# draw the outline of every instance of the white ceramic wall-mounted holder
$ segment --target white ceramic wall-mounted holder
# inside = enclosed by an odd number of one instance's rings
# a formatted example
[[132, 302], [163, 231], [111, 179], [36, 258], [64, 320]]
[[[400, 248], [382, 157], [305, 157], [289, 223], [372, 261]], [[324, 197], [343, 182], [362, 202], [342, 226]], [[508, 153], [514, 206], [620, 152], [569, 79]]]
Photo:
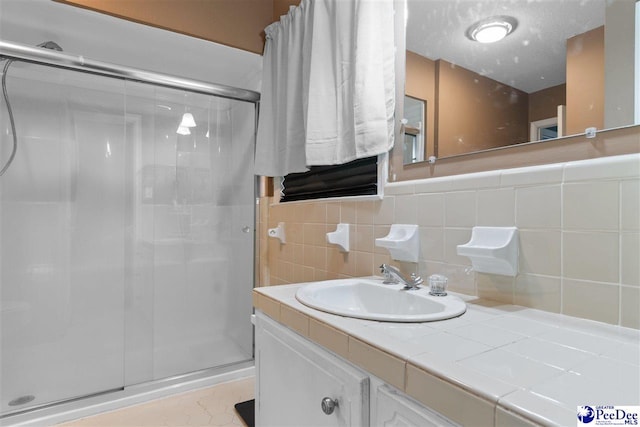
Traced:
[[417, 225], [409, 224], [392, 224], [389, 233], [386, 237], [375, 239], [375, 246], [383, 247], [388, 249], [392, 258], [399, 261], [418, 262], [419, 254], [419, 230]]
[[350, 246], [349, 247], [350, 232], [349, 234], [350, 229], [349, 224], [345, 223], [337, 224], [337, 229], [333, 232], [326, 233], [326, 238], [328, 243], [337, 245], [342, 252], [349, 252]]
[[457, 246], [457, 254], [468, 257], [472, 261], [473, 270], [484, 273], [495, 274], [510, 276], [516, 276], [518, 272], [518, 231], [516, 227], [473, 227], [471, 239], [467, 244]]
[[277, 227], [268, 229], [268, 233], [269, 237], [275, 238], [279, 239], [282, 244], [286, 243], [284, 222], [280, 222]]

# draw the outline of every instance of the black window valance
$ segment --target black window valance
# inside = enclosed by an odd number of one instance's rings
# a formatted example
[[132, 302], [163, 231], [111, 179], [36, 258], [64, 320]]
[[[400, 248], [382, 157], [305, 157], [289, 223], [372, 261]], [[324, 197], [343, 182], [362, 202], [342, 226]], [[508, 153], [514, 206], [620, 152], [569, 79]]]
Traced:
[[376, 195], [378, 191], [377, 187], [378, 177], [377, 156], [360, 159], [341, 165], [319, 166], [312, 166], [308, 172], [290, 174], [284, 177], [282, 202], [338, 197], [368, 195]]

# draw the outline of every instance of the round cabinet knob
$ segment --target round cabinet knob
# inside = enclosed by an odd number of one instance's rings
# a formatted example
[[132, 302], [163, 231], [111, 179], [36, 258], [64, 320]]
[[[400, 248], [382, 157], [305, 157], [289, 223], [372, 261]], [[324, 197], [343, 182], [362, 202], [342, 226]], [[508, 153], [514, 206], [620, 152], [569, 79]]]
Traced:
[[339, 406], [338, 404], [338, 400], [336, 399], [332, 399], [328, 397], [324, 397], [326, 398], [323, 398], [321, 404], [322, 410], [325, 414], [330, 415], [334, 412], [335, 408]]
[[251, 231], [251, 227], [249, 226], [246, 226], [242, 227], [242, 232], [245, 233], [249, 233]]

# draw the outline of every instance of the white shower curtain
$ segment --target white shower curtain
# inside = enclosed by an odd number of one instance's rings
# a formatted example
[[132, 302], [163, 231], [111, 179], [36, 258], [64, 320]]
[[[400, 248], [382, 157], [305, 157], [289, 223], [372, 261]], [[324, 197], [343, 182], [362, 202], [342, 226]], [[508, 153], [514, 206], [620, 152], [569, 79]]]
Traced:
[[289, 173], [306, 171], [308, 166], [338, 164], [387, 152], [393, 145], [393, 118], [395, 106], [394, 47], [394, 21], [393, 0], [302, 0], [300, 7], [292, 7], [287, 15], [265, 29], [267, 37], [263, 62], [263, 83], [256, 149], [256, 175], [281, 176]]

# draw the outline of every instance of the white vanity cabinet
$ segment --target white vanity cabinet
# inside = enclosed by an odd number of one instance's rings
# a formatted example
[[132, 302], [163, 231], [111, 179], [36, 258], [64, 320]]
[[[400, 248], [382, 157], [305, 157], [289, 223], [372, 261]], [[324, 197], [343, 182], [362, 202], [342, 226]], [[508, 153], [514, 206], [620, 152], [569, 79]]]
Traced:
[[[258, 312], [256, 319], [256, 349], [255, 353], [256, 365], [256, 426], [265, 427], [302, 426], [369, 426], [369, 379], [367, 374], [270, 319]], [[323, 411], [322, 402], [326, 397], [338, 404], [329, 415]], [[327, 407], [327, 413], [332, 411]]]
[[[454, 423], [423, 406], [382, 381], [269, 318], [257, 310], [256, 317], [256, 427], [278, 426], [338, 426], [433, 427], [455, 427]], [[331, 400], [337, 400], [337, 406], [331, 414], [324, 414], [321, 401], [327, 397]]]
[[389, 427], [453, 427], [457, 425], [448, 420], [435, 412], [412, 400], [400, 392], [384, 384], [376, 386], [374, 381], [372, 384], [376, 388], [374, 393], [375, 401], [371, 406], [372, 410], [371, 425]]

